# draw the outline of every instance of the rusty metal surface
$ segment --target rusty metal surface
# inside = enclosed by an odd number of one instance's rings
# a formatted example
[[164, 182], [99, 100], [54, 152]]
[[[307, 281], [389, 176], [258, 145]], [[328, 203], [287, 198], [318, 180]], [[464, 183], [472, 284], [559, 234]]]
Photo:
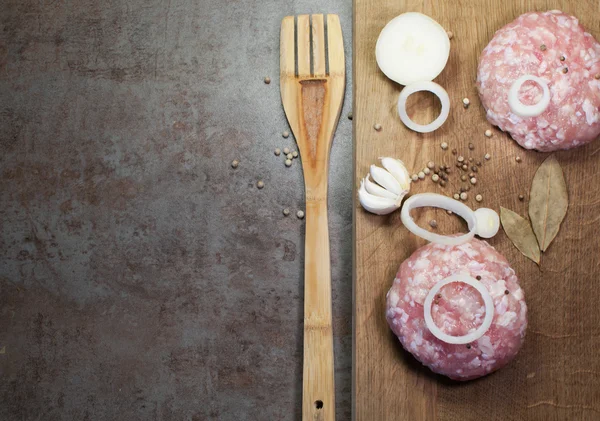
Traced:
[[[51, 1], [7, 0], [0, 11], [0, 316], [0, 420], [298, 420], [301, 403], [303, 221], [282, 215], [282, 208], [302, 209], [303, 185], [298, 161], [287, 169], [272, 149], [295, 146], [292, 138], [282, 139], [281, 131], [288, 129], [280, 102], [278, 83], [279, 22], [285, 14], [326, 11], [341, 14], [350, 71], [351, 2], [339, 0], [324, 5], [317, 1], [220, 2], [216, 0], [128, 1]], [[332, 151], [330, 182], [330, 218], [338, 420], [350, 420], [351, 358], [351, 252], [352, 171], [351, 122], [344, 117], [350, 110], [350, 76], [347, 95]], [[266, 183], [261, 191], [254, 186], [260, 178]], [[241, 162], [236, 170], [229, 166], [234, 158]], [[264, 85], [262, 77], [271, 76], [272, 84]]]

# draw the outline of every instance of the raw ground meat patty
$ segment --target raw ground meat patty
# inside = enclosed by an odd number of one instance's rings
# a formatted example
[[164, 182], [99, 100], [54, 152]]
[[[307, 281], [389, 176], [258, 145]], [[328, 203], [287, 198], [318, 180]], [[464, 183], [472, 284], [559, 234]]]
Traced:
[[[387, 306], [386, 317], [391, 328], [407, 351], [433, 371], [457, 380], [467, 380], [483, 376], [504, 366], [514, 358], [523, 342], [527, 325], [527, 310], [523, 291], [519, 286], [517, 277], [505, 258], [484, 241], [475, 239], [459, 246], [448, 246], [431, 243], [417, 250], [402, 263], [387, 296]], [[481, 338], [469, 344], [448, 344], [435, 337], [426, 326], [423, 305], [429, 290], [438, 282], [452, 275], [464, 273], [478, 280], [486, 287], [493, 300], [495, 310], [491, 327]], [[432, 320], [444, 333], [454, 336], [462, 336], [481, 325], [485, 314], [485, 307], [481, 295], [475, 288], [463, 283], [452, 283], [441, 288], [431, 308]]]
[[[483, 51], [480, 57], [477, 75], [477, 85], [482, 103], [486, 110], [489, 122], [509, 133], [523, 148], [544, 151], [568, 149], [590, 142], [600, 135], [600, 44], [578, 22], [577, 18], [555, 10], [548, 12], [525, 13], [496, 32], [493, 38]], [[508, 103], [508, 92], [514, 81], [525, 74], [539, 77], [548, 84], [551, 100], [546, 110], [540, 116], [523, 118], [512, 113]], [[534, 82], [526, 82], [520, 90], [519, 100], [526, 105], [533, 105], [542, 98], [542, 89]]]

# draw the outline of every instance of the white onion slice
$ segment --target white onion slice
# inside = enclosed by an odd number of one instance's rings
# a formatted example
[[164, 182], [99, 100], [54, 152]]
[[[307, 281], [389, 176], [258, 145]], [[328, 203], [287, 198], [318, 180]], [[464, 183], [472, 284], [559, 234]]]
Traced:
[[403, 190], [398, 181], [394, 176], [387, 171], [375, 165], [370, 165], [370, 173], [373, 178], [375, 182], [389, 191], [397, 195], [401, 194]]
[[399, 196], [383, 188], [370, 180], [370, 174], [367, 174], [364, 180], [364, 184], [367, 192], [373, 195], [377, 196], [391, 199], [395, 201]]
[[[410, 129], [417, 132], [424, 133], [432, 132], [440, 127], [445, 122], [449, 115], [450, 109], [450, 101], [447, 92], [439, 85], [430, 81], [425, 81], [423, 82], [416, 82], [405, 87], [401, 92], [398, 101], [398, 113], [403, 123]], [[406, 102], [408, 97], [412, 94], [420, 91], [427, 91], [431, 92], [439, 98], [442, 106], [440, 114], [434, 121], [426, 125], [420, 125], [411, 120], [406, 111]]]
[[[519, 78], [512, 84], [508, 94], [508, 103], [510, 108], [513, 113], [521, 117], [534, 117], [543, 113], [550, 103], [550, 92], [547, 83], [541, 78], [531, 75], [524, 75]], [[522, 85], [528, 81], [532, 81], [538, 84], [542, 88], [543, 92], [541, 100], [537, 103], [533, 105], [526, 105], [521, 102], [519, 98], [519, 91]]]
[[[431, 193], [415, 194], [405, 201], [401, 213], [401, 219], [406, 228], [414, 234], [431, 242], [447, 245], [459, 245], [470, 241], [474, 236], [476, 232], [477, 222], [474, 212], [466, 205], [456, 200], [442, 195]], [[468, 223], [469, 232], [463, 235], [454, 237], [436, 234], [418, 226], [414, 221], [410, 215], [410, 210], [421, 207], [437, 207], [452, 211], [463, 218]]]
[[[432, 334], [442, 341], [451, 344], [465, 344], [473, 342], [485, 334], [492, 324], [494, 313], [494, 306], [492, 298], [487, 289], [482, 283], [465, 274], [457, 274], [440, 281], [431, 288], [424, 302], [424, 317], [426, 325]], [[452, 336], [445, 333], [434, 323], [431, 313], [432, 303], [436, 295], [444, 286], [455, 282], [459, 282], [467, 284], [476, 289], [481, 295], [483, 299], [485, 307], [485, 316], [482, 324], [474, 331], [462, 336]]]
[[390, 79], [402, 85], [407, 85], [419, 81], [430, 81], [439, 75], [446, 65], [449, 57], [450, 43], [447, 33], [442, 26], [430, 17], [420, 13], [410, 12], [399, 15], [388, 22], [379, 35], [376, 45], [376, 57], [377, 63], [382, 72]]
[[[471, 240], [475, 234], [484, 238], [491, 238], [498, 232], [499, 226], [499, 219], [498, 215], [494, 210], [487, 208], [480, 208], [476, 212], [463, 203], [448, 197], [442, 195], [431, 193], [415, 194], [405, 201], [401, 211], [401, 220], [408, 230], [414, 234], [431, 242], [451, 246], [463, 244]], [[414, 221], [410, 215], [410, 210], [421, 207], [435, 207], [449, 210], [463, 218], [467, 223], [469, 229], [468, 233], [458, 236], [449, 236], [436, 234], [418, 226]]]

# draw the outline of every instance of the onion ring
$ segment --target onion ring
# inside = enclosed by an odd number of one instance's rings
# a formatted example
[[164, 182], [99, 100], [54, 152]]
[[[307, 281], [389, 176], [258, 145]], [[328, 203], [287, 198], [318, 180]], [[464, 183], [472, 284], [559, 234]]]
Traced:
[[[521, 117], [534, 117], [538, 116], [544, 112], [550, 103], [550, 92], [548, 86], [545, 81], [538, 77], [531, 75], [524, 75], [517, 79], [510, 87], [508, 95], [508, 105], [513, 113]], [[538, 84], [543, 89], [543, 95], [540, 101], [533, 105], [526, 105], [521, 102], [519, 98], [519, 90], [523, 84], [528, 81], [532, 81]]]
[[[414, 234], [431, 242], [446, 245], [459, 245], [470, 241], [476, 234], [484, 238], [491, 238], [496, 234], [499, 228], [499, 219], [497, 214], [494, 210], [486, 208], [481, 208], [475, 211], [463, 203], [448, 197], [439, 194], [431, 193], [415, 194], [405, 201], [401, 211], [401, 220], [408, 230]], [[464, 219], [467, 223], [469, 229], [468, 233], [458, 236], [449, 236], [437, 234], [431, 232], [418, 226], [409, 214], [412, 209], [421, 207], [436, 207], [451, 211]], [[495, 230], [490, 228], [490, 221], [496, 225]]]
[[[486, 287], [480, 282], [468, 275], [464, 274], [456, 274], [440, 281], [433, 286], [426, 297], [424, 304], [424, 319], [427, 327], [434, 336], [443, 341], [450, 344], [466, 344], [475, 341], [485, 334], [492, 324], [494, 313], [494, 305], [493, 300]], [[432, 302], [435, 296], [444, 286], [455, 282], [459, 282], [467, 284], [476, 289], [481, 295], [483, 299], [485, 307], [485, 316], [482, 324], [474, 331], [462, 336], [452, 336], [445, 333], [434, 323], [431, 313]]]
[[[410, 129], [417, 132], [424, 133], [432, 132], [442, 126], [448, 117], [450, 110], [450, 102], [449, 97], [445, 89], [436, 83], [431, 81], [422, 81], [420, 82], [415, 82], [405, 87], [401, 92], [398, 101], [398, 114], [403, 123]], [[429, 91], [438, 97], [442, 105], [440, 115], [432, 122], [426, 125], [420, 125], [411, 120], [406, 111], [406, 102], [408, 97], [412, 94], [421, 91]]]

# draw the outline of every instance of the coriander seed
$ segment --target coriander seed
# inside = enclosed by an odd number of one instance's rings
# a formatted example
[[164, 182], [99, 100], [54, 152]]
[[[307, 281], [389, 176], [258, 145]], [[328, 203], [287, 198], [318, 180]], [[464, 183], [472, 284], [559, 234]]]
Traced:
[[484, 199], [483, 198], [481, 194], [479, 194], [475, 196], [475, 200], [478, 202], [480, 202]]
[[231, 164], [231, 167], [234, 168], [234, 169], [238, 167], [239, 163], [239, 161], [237, 160], [233, 160]]
[[289, 152], [290, 154], [290, 152], [289, 148], [285, 147], [283, 150], [283, 152], [286, 156]]
[[464, 157], [463, 156], [459, 156], [457, 159], [457, 161], [462, 163], [464, 161]]
[[521, 156], [517, 156], [515, 159], [517, 163], [520, 163], [522, 161], [520, 157]]
[[437, 221], [434, 219], [430, 221], [429, 224], [432, 228], [436, 228], [437, 226]]
[[427, 164], [427, 168], [432, 169], [435, 167], [435, 163], [433, 161], [429, 161]]
[[432, 177], [431, 176], [433, 182], [437, 183], [439, 180], [439, 176], [437, 174], [433, 174]]
[[297, 151], [293, 151], [292, 154], [293, 157], [296, 158], [298, 157], [298, 153]]
[[263, 181], [261, 180], [259, 180], [256, 185], [257, 185], [257, 188], [260, 189], [264, 188], [265, 185]]
[[413, 174], [411, 177], [412, 181], [416, 181], [415, 182], [418, 180], [418, 176], [417, 174]]
[[381, 124], [377, 124], [379, 123], [375, 124], [374, 124], [373, 128], [377, 131], [378, 131], [378, 132], [382, 130], [382, 128]]
[[520, 194], [518, 197], [519, 200], [522, 201], [524, 200], [524, 195]]
[[288, 153], [286, 156], [287, 159], [289, 160], [293, 159], [293, 155], [292, 153]]
[[484, 134], [485, 134], [485, 136], [489, 138], [492, 137], [493, 134], [491, 130], [489, 129], [487, 129]]
[[453, 197], [455, 200], [459, 200], [460, 199], [460, 195], [457, 193], [456, 192], [453, 196]]
[[489, 153], [486, 153], [484, 156], [485, 160], [490, 160], [491, 156]]
[[288, 216], [290, 214], [290, 210], [288, 208], [284, 208], [286, 209], [283, 209], [283, 214], [284, 216]]
[[440, 145], [443, 150], [447, 150], [448, 148], [448, 143], [446, 142], [442, 142], [441, 145]]
[[267, 76], [264, 79], [264, 83], [266, 84], [270, 84], [271, 80], [271, 78]]
[[298, 210], [296, 216], [297, 214], [297, 218], [302, 219], [303, 219], [305, 214], [304, 213], [302, 210]]
[[460, 199], [464, 201], [467, 200], [468, 196], [469, 195], [465, 192], [462, 192], [460, 195]]
[[282, 134], [282, 135], [284, 138], [288, 138], [290, 134], [288, 131], [284, 131]]
[[290, 167], [292, 165], [292, 161], [288, 159], [286, 159], [285, 164], [286, 167]]
[[274, 150], [274, 154], [277, 156], [279, 156], [281, 154], [281, 150], [278, 148], [277, 148]]
[[418, 178], [422, 180], [423, 179], [425, 178], [425, 175], [423, 171], [420, 171], [418, 174]]
[[463, 105], [464, 108], [468, 108], [470, 104], [470, 100], [469, 99], [465, 97], [462, 101]]
[[470, 179], [470, 183], [474, 185], [478, 182], [477, 181], [475, 177], [473, 177]]
[[467, 179], [467, 175], [462, 175], [461, 178], [462, 181], [466, 181]]
[[464, 171], [468, 170], [468, 167], [465, 163], [464, 165], [463, 163], [462, 168]]
[[469, 143], [468, 147], [469, 147], [470, 150], [473, 150], [474, 149], [474, 145], [473, 143]]
[[425, 175], [429, 175], [431, 171], [429, 168], [425, 168], [424, 167], [423, 172]]

